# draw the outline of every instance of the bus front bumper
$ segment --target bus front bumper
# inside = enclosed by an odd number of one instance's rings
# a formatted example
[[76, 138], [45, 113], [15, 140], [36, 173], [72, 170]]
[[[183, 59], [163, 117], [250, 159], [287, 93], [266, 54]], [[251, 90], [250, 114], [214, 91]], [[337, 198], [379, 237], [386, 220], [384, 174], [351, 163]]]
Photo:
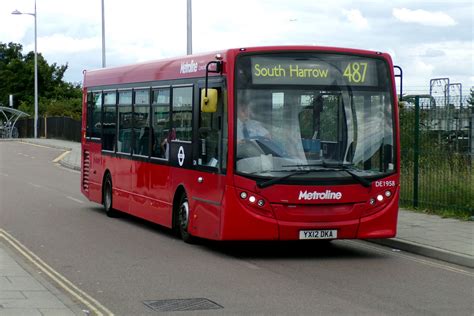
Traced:
[[[344, 220], [332, 220], [327, 218], [323, 221], [317, 220], [285, 220], [280, 219], [275, 216], [276, 208], [270, 208], [263, 212], [257, 208], [248, 205], [242, 202], [239, 198], [233, 187], [227, 187], [235, 193], [227, 195], [224, 208], [232, 211], [223, 212], [221, 224], [221, 233], [219, 239], [224, 240], [298, 240], [305, 236], [301, 231], [337, 231], [335, 239], [358, 239], [381, 238], [390, 238], [395, 236], [398, 211], [398, 189], [392, 200], [380, 210], [365, 217], [362, 205], [361, 210], [353, 215], [358, 215]], [[328, 239], [328, 235], [323, 235], [324, 239]]]

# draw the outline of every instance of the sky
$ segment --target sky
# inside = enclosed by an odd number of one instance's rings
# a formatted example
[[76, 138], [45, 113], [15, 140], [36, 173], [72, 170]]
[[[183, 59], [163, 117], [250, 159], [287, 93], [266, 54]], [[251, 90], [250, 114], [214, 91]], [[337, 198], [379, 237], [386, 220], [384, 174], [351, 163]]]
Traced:
[[[431, 78], [449, 78], [450, 83], [461, 83], [465, 95], [474, 84], [474, 51], [473, 38], [474, 2], [462, 0], [428, 1], [402, 0], [383, 1], [369, 0], [362, 1], [352, 0], [194, 0], [192, 6], [193, 18], [193, 52], [197, 53], [232, 48], [274, 45], [309, 45], [357, 48], [390, 53], [395, 64], [403, 68], [405, 93], [428, 93]], [[107, 66], [115, 66], [182, 55], [186, 55], [186, 0], [163, 1], [159, 0], [105, 0], [105, 29]], [[37, 0], [38, 50], [50, 63], [69, 64], [65, 76], [66, 81], [82, 83], [82, 70], [100, 68], [102, 64], [101, 9], [101, 0], [66, 1], [62, 0]], [[35, 0], [1, 0], [0, 5], [0, 42], [22, 43], [25, 52], [34, 50], [34, 20], [32, 16], [10, 14], [16, 9], [25, 13], [33, 13]]]

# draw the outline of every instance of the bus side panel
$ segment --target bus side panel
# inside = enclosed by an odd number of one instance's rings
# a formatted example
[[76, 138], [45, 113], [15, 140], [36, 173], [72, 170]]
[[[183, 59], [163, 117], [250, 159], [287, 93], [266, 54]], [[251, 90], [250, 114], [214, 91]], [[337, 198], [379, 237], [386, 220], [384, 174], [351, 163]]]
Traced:
[[131, 175], [131, 186], [130, 203], [129, 212], [134, 215], [138, 217], [153, 221], [153, 212], [152, 212], [150, 199], [147, 197], [149, 185], [150, 170], [147, 167], [147, 163], [140, 161], [132, 161], [131, 168], [132, 168]]
[[278, 224], [276, 219], [263, 216], [249, 210], [247, 208], [239, 199], [235, 188], [227, 185], [225, 191], [223, 203], [223, 213], [221, 221], [221, 240], [278, 240], [279, 238]]
[[130, 208], [130, 194], [131, 188], [132, 166], [133, 161], [128, 158], [115, 157], [110, 159], [107, 164], [109, 166], [113, 165], [112, 182], [114, 190], [113, 191], [113, 207], [121, 211], [128, 213]]
[[[167, 184], [166, 177], [155, 176], [152, 183], [152, 174], [161, 174], [153, 172], [154, 165], [147, 162], [134, 161], [132, 165], [132, 184], [133, 192], [130, 193], [130, 206], [129, 213], [133, 215], [167, 227], [171, 227], [171, 222], [172, 204], [166, 200], [158, 200], [163, 190], [170, 190]], [[160, 180], [164, 180], [163, 184], [167, 189], [157, 189], [156, 185]]]
[[398, 207], [399, 195], [399, 186], [390, 203], [381, 211], [369, 216], [361, 218], [357, 237], [362, 239], [367, 238], [390, 238], [395, 237], [397, 228]]
[[149, 184], [146, 195], [150, 204], [149, 211], [147, 215], [147, 219], [161, 225], [171, 228], [172, 224], [172, 213], [173, 193], [170, 179], [171, 169], [168, 165], [159, 165], [161, 164], [148, 163], [146, 169], [149, 174]]
[[90, 165], [89, 178], [89, 199], [94, 202], [101, 203], [102, 201], [102, 179], [103, 169], [102, 165], [101, 144], [97, 142], [91, 142], [87, 141], [85, 147], [89, 152], [89, 160]]
[[188, 171], [187, 173], [190, 177], [187, 183], [192, 183], [189, 187], [190, 192], [188, 197], [192, 214], [192, 219], [190, 229], [191, 234], [199, 237], [216, 240], [220, 238], [220, 224], [222, 213], [222, 201], [225, 185], [225, 175], [214, 173], [199, 171]]

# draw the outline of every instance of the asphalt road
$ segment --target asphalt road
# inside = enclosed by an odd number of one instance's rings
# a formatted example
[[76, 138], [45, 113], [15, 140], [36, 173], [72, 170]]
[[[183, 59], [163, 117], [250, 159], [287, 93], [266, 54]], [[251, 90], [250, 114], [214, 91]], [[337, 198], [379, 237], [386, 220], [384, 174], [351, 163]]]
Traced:
[[62, 151], [16, 142], [0, 142], [0, 226], [61, 274], [117, 315], [155, 314], [142, 302], [152, 300], [206, 298], [222, 306], [222, 309], [188, 312], [182, 314], [297, 314], [312, 315], [316, 314], [413, 315], [473, 315], [474, 275], [472, 270], [421, 257], [360, 241], [336, 241], [329, 244], [313, 243], [225, 243], [205, 242], [199, 245], [188, 245], [173, 236], [169, 230], [129, 216], [113, 219], [107, 218], [98, 204], [87, 202], [80, 192], [80, 173], [63, 168], [52, 162]]

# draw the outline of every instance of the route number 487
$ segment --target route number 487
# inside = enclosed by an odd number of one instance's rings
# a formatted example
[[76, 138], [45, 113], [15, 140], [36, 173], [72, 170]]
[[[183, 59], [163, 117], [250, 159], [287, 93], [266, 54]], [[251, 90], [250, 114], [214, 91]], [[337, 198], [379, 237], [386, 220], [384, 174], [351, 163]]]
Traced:
[[367, 69], [368, 64], [365, 62], [356, 62], [352, 63], [349, 63], [345, 69], [343, 75], [343, 76], [347, 78], [350, 83], [364, 83], [365, 81]]

